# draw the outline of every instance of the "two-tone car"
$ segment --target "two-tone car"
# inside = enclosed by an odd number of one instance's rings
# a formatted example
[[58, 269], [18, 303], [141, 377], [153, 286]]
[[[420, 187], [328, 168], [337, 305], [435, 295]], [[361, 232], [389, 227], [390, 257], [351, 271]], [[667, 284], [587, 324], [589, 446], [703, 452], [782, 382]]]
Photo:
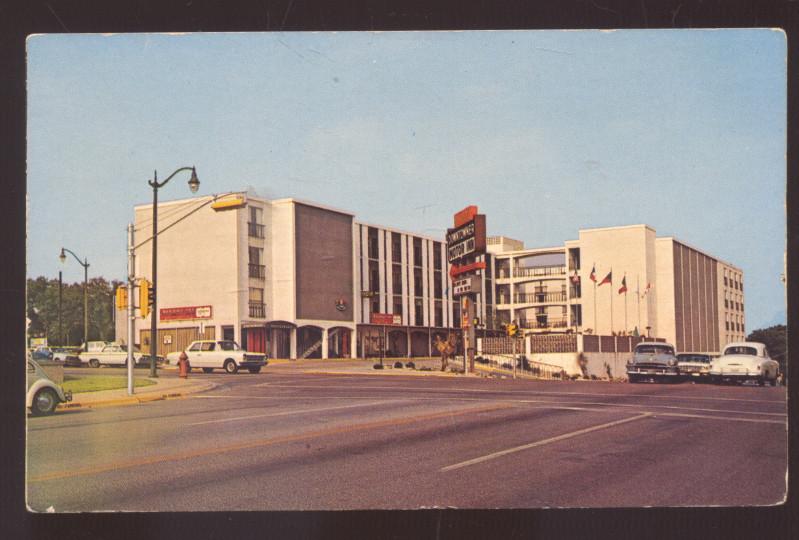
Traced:
[[55, 409], [59, 403], [73, 400], [71, 391], [65, 391], [49, 377], [42, 366], [35, 359], [28, 359], [27, 364], [27, 383], [26, 406], [36, 416], [51, 414]]
[[632, 357], [627, 361], [626, 368], [629, 383], [635, 383], [645, 380], [661, 381], [672, 380], [677, 380], [679, 376], [674, 346], [663, 342], [641, 342], [635, 346]]
[[741, 383], [752, 380], [762, 386], [769, 383], [776, 387], [779, 375], [779, 363], [771, 358], [765, 345], [758, 342], [734, 342], [726, 345], [721, 356], [713, 361], [709, 373], [712, 382], [730, 382]]
[[[265, 353], [249, 352], [243, 349], [233, 340], [198, 340], [191, 343], [185, 350], [191, 368], [200, 368], [206, 373], [210, 373], [215, 369], [222, 369], [227, 373], [232, 374], [237, 373], [239, 369], [246, 369], [251, 373], [257, 373], [268, 363]], [[179, 351], [167, 354], [167, 363], [171, 365], [177, 365], [181, 352]]]
[[691, 380], [697, 382], [703, 382], [709, 380], [709, 375], [712, 358], [711, 355], [699, 353], [681, 353], [677, 355], [677, 363], [679, 374], [684, 379]]

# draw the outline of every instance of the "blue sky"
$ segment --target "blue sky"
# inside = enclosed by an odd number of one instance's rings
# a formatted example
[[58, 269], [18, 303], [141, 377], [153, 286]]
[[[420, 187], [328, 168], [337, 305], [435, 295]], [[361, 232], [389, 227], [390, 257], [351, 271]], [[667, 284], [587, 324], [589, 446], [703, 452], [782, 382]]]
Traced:
[[[746, 276], [747, 330], [785, 322], [784, 290], [780, 281], [785, 247], [786, 121], [786, 39], [781, 31], [760, 30], [683, 30], [209, 34], [39, 35], [28, 39], [28, 276], [56, 277], [61, 269], [67, 282], [83, 281], [82, 268], [71, 258], [63, 266], [57, 257], [62, 245], [89, 259], [90, 275], [123, 280], [126, 272], [126, 225], [133, 219], [133, 205], [150, 202], [153, 169], [163, 178], [182, 165], [197, 165], [201, 195], [251, 188], [264, 197], [300, 197], [352, 211], [361, 220], [442, 237], [455, 211], [474, 203], [487, 215], [488, 232], [522, 239], [528, 247], [561, 245], [583, 228], [644, 223], [742, 268]], [[158, 192], [161, 200], [190, 197], [185, 178], [179, 177]]]

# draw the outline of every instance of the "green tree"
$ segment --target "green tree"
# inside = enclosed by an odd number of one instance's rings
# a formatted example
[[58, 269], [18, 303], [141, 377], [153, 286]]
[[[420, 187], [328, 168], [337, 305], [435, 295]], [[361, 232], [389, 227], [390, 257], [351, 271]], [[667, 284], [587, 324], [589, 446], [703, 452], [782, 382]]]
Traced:
[[787, 329], [785, 325], [777, 325], [768, 328], [755, 330], [746, 337], [747, 341], [753, 341], [765, 344], [769, 352], [770, 357], [779, 362], [781, 371], [785, 372], [786, 362], [787, 338]]
[[[59, 335], [59, 300], [59, 284], [57, 279], [48, 279], [42, 276], [27, 280], [27, 317], [31, 320], [28, 332], [30, 337], [47, 337], [48, 343], [60, 345], [77, 345], [83, 342], [83, 304], [84, 298], [83, 283], [64, 283], [62, 291], [61, 330], [63, 337]], [[89, 279], [87, 286], [88, 308], [88, 339], [111, 341], [114, 337], [114, 295], [116, 288], [121, 282], [114, 280], [110, 282], [101, 277]]]

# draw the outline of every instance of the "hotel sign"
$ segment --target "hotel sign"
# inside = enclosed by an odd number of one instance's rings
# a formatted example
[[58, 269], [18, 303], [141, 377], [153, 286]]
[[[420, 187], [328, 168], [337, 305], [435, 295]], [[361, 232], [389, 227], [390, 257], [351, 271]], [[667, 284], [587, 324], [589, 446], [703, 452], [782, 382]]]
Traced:
[[170, 308], [160, 308], [160, 321], [177, 320], [210, 319], [212, 316], [212, 306], [193, 306]]
[[448, 229], [447, 238], [448, 262], [451, 263], [470, 255], [477, 255], [485, 253], [486, 243], [486, 236], [485, 215], [479, 214], [474, 214], [471, 220], [453, 229]]
[[479, 276], [473, 275], [453, 281], [453, 296], [459, 296], [464, 294], [477, 293], [481, 292], [481, 280]]

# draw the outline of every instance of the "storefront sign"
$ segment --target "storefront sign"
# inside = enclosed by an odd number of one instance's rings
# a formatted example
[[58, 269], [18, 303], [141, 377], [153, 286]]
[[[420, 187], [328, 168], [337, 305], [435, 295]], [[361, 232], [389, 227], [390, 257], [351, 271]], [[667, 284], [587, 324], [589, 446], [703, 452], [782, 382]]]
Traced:
[[401, 315], [397, 314], [375, 313], [370, 313], [370, 323], [377, 325], [402, 325], [402, 320]]
[[454, 227], [459, 227], [465, 224], [473, 219], [478, 212], [478, 208], [474, 205], [471, 205], [458, 212], [454, 216]]
[[160, 308], [160, 320], [164, 321], [173, 320], [211, 319], [212, 315], [212, 306], [186, 306], [188, 307], [164, 308]]

